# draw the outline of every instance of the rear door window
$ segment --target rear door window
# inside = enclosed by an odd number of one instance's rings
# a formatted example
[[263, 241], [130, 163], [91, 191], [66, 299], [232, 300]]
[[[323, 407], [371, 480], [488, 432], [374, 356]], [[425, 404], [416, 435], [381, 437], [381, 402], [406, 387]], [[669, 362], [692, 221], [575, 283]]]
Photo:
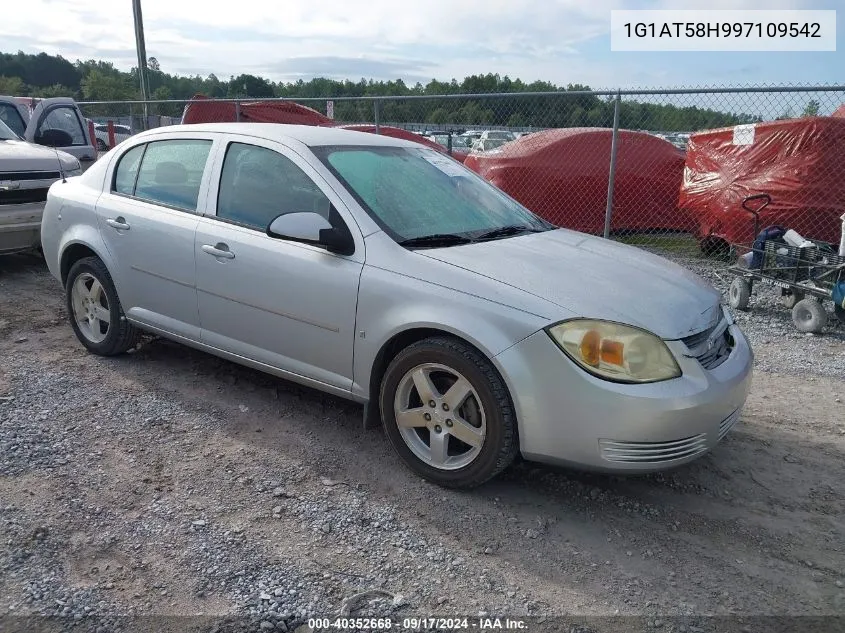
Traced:
[[[133, 195], [140, 199], [196, 213], [202, 179], [212, 144], [212, 140], [179, 139], [175, 140], [154, 141], [148, 144], [142, 159]], [[128, 155], [123, 157], [122, 161], [127, 159]]]
[[146, 146], [142, 144], [131, 149], [121, 157], [115, 172], [115, 177], [113, 191], [125, 195], [134, 195], [135, 188], [139, 165]]
[[14, 105], [7, 103], [0, 103], [0, 120], [19, 136], [23, 137], [26, 129], [26, 125], [19, 111]]

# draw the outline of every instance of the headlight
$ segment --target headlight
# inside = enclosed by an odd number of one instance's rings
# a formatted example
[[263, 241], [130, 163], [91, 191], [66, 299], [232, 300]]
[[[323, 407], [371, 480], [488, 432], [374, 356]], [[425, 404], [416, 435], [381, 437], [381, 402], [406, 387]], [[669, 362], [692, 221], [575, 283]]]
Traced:
[[81, 167], [78, 167], [73, 169], [67, 170], [64, 171], [65, 177], [71, 177], [78, 176], [82, 175], [83, 172]]
[[567, 356], [588, 372], [607, 380], [629, 383], [646, 383], [667, 380], [681, 376], [681, 370], [665, 343], [652, 333], [635, 327], [600, 320], [576, 319], [558, 324], [546, 330]]

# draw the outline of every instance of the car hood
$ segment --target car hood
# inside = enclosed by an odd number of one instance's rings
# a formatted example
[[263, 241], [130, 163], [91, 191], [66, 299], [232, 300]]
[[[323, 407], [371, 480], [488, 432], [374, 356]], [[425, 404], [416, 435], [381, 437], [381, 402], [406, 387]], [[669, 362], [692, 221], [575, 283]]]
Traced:
[[455, 247], [417, 250], [418, 254], [458, 267], [540, 298], [562, 308], [578, 316], [616, 321], [646, 329], [667, 340], [678, 339], [703, 330], [717, 322], [721, 313], [721, 294], [710, 284], [685, 268], [638, 248], [563, 229]]
[[52, 148], [16, 140], [0, 141], [0, 171], [4, 172], [19, 171], [49, 171], [54, 172], [58, 171], [57, 153], [63, 170], [72, 170], [78, 168], [79, 162], [75, 157], [65, 152], [56, 150]]

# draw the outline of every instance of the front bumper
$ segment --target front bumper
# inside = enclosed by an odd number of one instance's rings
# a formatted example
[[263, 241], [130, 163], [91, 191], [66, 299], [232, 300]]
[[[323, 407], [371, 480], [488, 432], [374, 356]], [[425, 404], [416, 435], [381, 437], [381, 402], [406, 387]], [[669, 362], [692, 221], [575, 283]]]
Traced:
[[0, 205], [0, 254], [6, 254], [34, 249], [40, 246], [40, 228], [45, 202], [34, 202], [30, 203], [9, 205]]
[[751, 385], [753, 354], [746, 337], [736, 325], [729, 325], [735, 344], [728, 358], [712, 370], [705, 369], [696, 359], [684, 357], [687, 347], [680, 341], [666, 342], [684, 372], [680, 378], [652, 384], [619, 384], [596, 378], [581, 369], [561, 352], [545, 331], [538, 332], [498, 355], [495, 360], [509, 387], [517, 411], [522, 455], [527, 459], [599, 471], [648, 472], [669, 468], [692, 461], [714, 447], [726, 434], [738, 419]]

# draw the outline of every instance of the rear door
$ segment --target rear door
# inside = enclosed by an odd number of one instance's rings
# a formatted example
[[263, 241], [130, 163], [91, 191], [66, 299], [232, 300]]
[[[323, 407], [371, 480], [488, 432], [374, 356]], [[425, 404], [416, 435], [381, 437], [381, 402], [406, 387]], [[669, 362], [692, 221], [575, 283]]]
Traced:
[[75, 156], [82, 164], [84, 170], [96, 159], [95, 140], [91, 138], [85, 119], [74, 100], [67, 97], [58, 98], [42, 99], [33, 110], [24, 135], [25, 140], [42, 145], [51, 146]]
[[149, 142], [135, 145], [118, 155], [106, 189], [96, 205], [100, 232], [115, 264], [112, 274], [127, 316], [147, 326], [194, 340], [200, 337], [196, 287], [194, 239], [199, 216], [204, 212], [207, 187], [215, 136], [210, 134], [163, 135]]

